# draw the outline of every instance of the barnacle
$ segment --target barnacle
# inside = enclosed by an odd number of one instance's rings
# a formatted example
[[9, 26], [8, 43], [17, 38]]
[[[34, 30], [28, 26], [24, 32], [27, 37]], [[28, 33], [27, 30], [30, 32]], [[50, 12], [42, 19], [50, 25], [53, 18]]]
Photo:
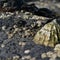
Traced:
[[39, 30], [36, 34], [33, 41], [37, 44], [43, 45], [47, 46], [54, 47], [55, 44], [59, 43], [60, 37], [60, 27], [58, 23], [56, 22], [54, 22], [54, 19], [52, 22], [48, 23], [43, 27], [41, 27], [43, 28]]

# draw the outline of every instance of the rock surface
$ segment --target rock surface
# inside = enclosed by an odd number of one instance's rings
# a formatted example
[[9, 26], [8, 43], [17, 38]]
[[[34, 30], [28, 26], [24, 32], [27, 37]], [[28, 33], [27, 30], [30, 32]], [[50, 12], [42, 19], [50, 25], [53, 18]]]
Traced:
[[34, 41], [35, 43], [43, 45], [48, 46], [54, 47], [54, 45], [60, 42], [59, 39], [60, 41], [60, 25], [56, 23], [56, 20], [53, 20], [53, 21], [47, 24], [43, 27], [42, 26], [41, 30], [38, 31], [34, 38]]
[[[60, 18], [55, 18], [55, 20], [57, 22], [53, 22], [54, 19], [52, 18], [51, 18], [40, 16], [35, 15], [30, 12], [21, 10], [22, 11], [7, 12], [0, 12], [0, 60], [60, 60], [60, 44], [59, 40], [55, 39], [56, 40], [58, 41], [54, 41], [54, 39], [50, 41], [53, 41], [53, 46], [54, 44], [56, 45], [53, 47], [50, 46], [49, 48], [49, 45], [47, 46], [39, 44], [34, 43], [34, 42], [33, 40], [37, 32], [39, 31], [46, 26], [46, 27], [44, 28], [49, 30], [48, 28], [52, 27], [50, 26], [53, 25], [52, 32], [53, 33], [53, 31], [58, 32], [54, 29], [56, 28], [59, 32], [60, 30], [58, 30], [60, 27], [59, 28], [60, 24], [59, 26], [60, 22]], [[59, 9], [56, 9], [58, 8], [54, 9], [55, 7], [54, 6], [56, 6], [51, 4], [53, 3], [46, 3], [49, 1], [46, 0], [44, 0], [45, 1], [42, 0], [40, 1], [44, 1], [43, 2], [43, 3], [41, 2], [41, 5], [40, 2], [34, 0], [34, 3], [36, 3], [36, 6], [42, 7], [43, 9], [43, 7], [47, 8], [52, 9], [52, 5], [53, 6], [53, 8], [54, 10], [52, 11], [57, 10], [55, 9], [59, 10], [57, 12], [59, 13], [60, 10]], [[58, 33], [55, 33], [51, 35], [57, 34], [55, 35], [58, 35], [57, 39], [60, 35], [60, 33], [56, 34]], [[2, 6], [4, 5], [5, 8], [6, 4], [5, 1]], [[59, 44], [55, 44], [56, 43], [59, 42]], [[47, 26], [45, 25], [49, 25], [49, 27]], [[47, 30], [44, 30], [44, 31], [45, 32]], [[2, 0], [0, 0], [0, 1], [4, 1]], [[32, 3], [30, 2], [28, 2], [28, 3]], [[42, 38], [44, 36], [43, 34]], [[14, 0], [9, 0], [12, 1]], [[27, 1], [29, 0], [25, 0]], [[33, 3], [33, 0], [32, 2]], [[45, 2], [45, 5], [44, 3]], [[50, 1], [51, 2], [51, 0]]]

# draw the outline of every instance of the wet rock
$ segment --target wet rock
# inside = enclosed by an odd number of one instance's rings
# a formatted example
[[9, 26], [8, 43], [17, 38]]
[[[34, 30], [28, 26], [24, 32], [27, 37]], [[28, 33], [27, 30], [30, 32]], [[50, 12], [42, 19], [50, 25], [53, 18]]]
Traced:
[[55, 44], [60, 42], [59, 41], [60, 37], [59, 39], [60, 33], [60, 28], [58, 23], [57, 25], [57, 23], [54, 19], [53, 21], [47, 24], [43, 27], [42, 28], [42, 29], [38, 31], [34, 38], [34, 42], [37, 44], [39, 44], [47, 46], [54, 47]]

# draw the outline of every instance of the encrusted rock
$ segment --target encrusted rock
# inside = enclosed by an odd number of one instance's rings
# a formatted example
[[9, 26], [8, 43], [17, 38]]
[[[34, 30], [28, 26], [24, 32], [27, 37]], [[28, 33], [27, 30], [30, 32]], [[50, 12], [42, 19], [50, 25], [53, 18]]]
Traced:
[[53, 21], [47, 24], [43, 27], [42, 26], [42, 30], [41, 28], [37, 33], [34, 38], [34, 42], [37, 44], [43, 45], [47, 46], [54, 47], [55, 44], [58, 43], [59, 43], [60, 35], [60, 27], [58, 23], [57, 23], [55, 19]]

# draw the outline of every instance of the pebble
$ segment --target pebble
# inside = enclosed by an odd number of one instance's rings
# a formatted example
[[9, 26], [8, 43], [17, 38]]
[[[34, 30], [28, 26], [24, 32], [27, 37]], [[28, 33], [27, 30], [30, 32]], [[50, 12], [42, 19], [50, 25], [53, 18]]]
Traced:
[[26, 30], [26, 27], [23, 27], [23, 30]]
[[8, 39], [9, 39], [13, 37], [13, 34], [8, 34]]
[[4, 48], [6, 46], [3, 44], [1, 44], [1, 47]]
[[21, 10], [21, 14], [22, 13], [25, 11]]
[[34, 57], [29, 60], [36, 60], [36, 58]]
[[60, 51], [56, 53], [58, 58], [59, 57], [60, 57]]
[[31, 56], [27, 55], [29, 56], [24, 56], [23, 55], [22, 60], [27, 59], [31, 59]]
[[15, 55], [17, 56], [13, 56], [13, 60], [18, 59], [19, 59], [19, 56]]
[[43, 53], [41, 56], [41, 58], [46, 58], [47, 57], [46, 53]]
[[30, 19], [37, 19], [37, 21], [40, 17], [35, 15]]
[[24, 46], [27, 44], [24, 42], [19, 42], [19, 45], [23, 47]]
[[53, 53], [53, 52], [50, 51], [46, 53], [47, 55], [47, 57], [52, 57]]
[[30, 53], [30, 50], [25, 50], [24, 53], [26, 54]]
[[18, 15], [18, 13], [20, 12], [16, 11], [16, 15]]
[[17, 25], [15, 25], [12, 27], [17, 28]]
[[52, 56], [53, 59], [56, 59], [57, 55], [57, 54], [54, 53]]
[[2, 26], [2, 30], [5, 30], [6, 28], [6, 26]]
[[39, 25], [37, 26], [41, 26], [41, 21], [40, 21], [35, 22]]
[[60, 44], [57, 44], [54, 49], [55, 52], [59, 52], [60, 50]]
[[24, 15], [23, 17], [24, 19], [28, 19], [30, 17], [28, 15]]
[[57, 60], [55, 58], [51, 58], [48, 60]]

